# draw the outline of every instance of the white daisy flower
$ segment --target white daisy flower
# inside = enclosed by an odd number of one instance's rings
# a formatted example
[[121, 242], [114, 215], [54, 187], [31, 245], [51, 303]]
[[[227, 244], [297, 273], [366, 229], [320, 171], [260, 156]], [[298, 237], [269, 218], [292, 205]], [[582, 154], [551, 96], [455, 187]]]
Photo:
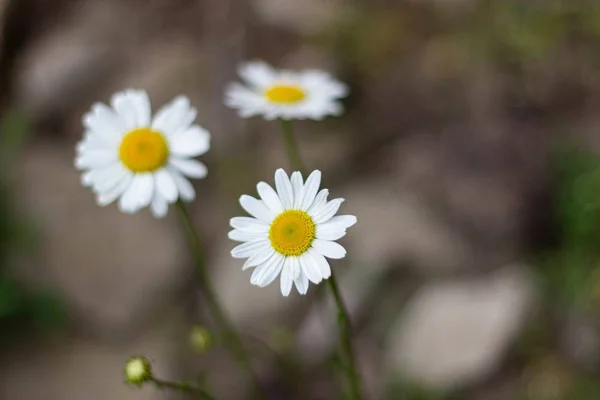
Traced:
[[150, 102], [146, 91], [128, 90], [113, 95], [111, 101], [112, 108], [97, 102], [83, 118], [83, 124], [86, 130], [82, 141], [77, 144], [75, 166], [83, 172], [82, 181], [84, 186], [91, 187], [100, 206], [106, 206], [119, 198], [119, 209], [126, 213], [134, 213], [149, 205], [153, 214], [157, 219], [166, 215], [169, 204], [180, 198], [184, 201], [192, 201], [195, 196], [195, 191], [188, 178], [203, 178], [208, 174], [205, 164], [191, 158], [207, 153], [210, 146], [210, 133], [197, 125], [193, 125], [197, 112], [186, 97], [180, 96], [160, 109], [152, 119]]
[[239, 74], [245, 84], [233, 83], [228, 86], [225, 92], [225, 105], [238, 110], [240, 116], [244, 118], [261, 115], [267, 120], [282, 119], [288, 120], [299, 119], [307, 119], [320, 120], [329, 115], [340, 115], [343, 111], [342, 106], [338, 100], [348, 94], [347, 86], [331, 77], [328, 73], [318, 70], [308, 70], [300, 72], [285, 70], [276, 70], [264, 62], [256, 61], [243, 64], [239, 69]]
[[293, 172], [290, 180], [283, 169], [278, 169], [275, 174], [276, 191], [268, 184], [264, 182], [258, 183], [257, 190], [261, 200], [245, 195], [240, 197], [240, 204], [252, 217], [236, 217], [231, 219], [230, 224], [234, 229], [229, 232], [229, 238], [236, 241], [244, 242], [233, 249], [231, 253], [234, 258], [247, 258], [242, 270], [255, 267], [250, 282], [259, 287], [266, 287], [280, 275], [281, 292], [284, 296], [288, 296], [294, 283], [300, 294], [306, 294], [310, 282], [317, 284], [331, 276], [330, 266], [325, 257], [339, 259], [345, 257], [346, 249], [334, 241], [346, 235], [346, 229], [357, 222], [356, 217], [351, 215], [334, 216], [344, 200], [340, 198], [327, 201], [328, 189], [319, 190], [321, 175], [319, 170], [313, 171], [304, 184], [300, 172]]

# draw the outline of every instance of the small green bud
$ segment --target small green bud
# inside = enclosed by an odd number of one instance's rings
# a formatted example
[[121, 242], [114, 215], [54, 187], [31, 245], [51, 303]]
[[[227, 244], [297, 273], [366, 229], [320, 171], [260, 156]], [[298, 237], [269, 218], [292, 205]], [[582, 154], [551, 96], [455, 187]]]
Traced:
[[194, 350], [201, 353], [207, 351], [210, 347], [212, 343], [212, 338], [210, 332], [202, 326], [194, 326], [191, 330], [189, 338], [190, 345], [192, 348]]
[[144, 383], [150, 381], [152, 378], [152, 372], [150, 362], [144, 357], [137, 356], [129, 359], [125, 364], [125, 375], [127, 383], [131, 384], [135, 386], [140, 386]]

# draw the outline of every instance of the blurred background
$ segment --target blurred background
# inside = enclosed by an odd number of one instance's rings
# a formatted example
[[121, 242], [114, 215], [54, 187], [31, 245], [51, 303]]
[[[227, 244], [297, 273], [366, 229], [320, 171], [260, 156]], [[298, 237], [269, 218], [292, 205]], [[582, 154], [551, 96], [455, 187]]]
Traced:
[[263, 59], [278, 67], [326, 69], [351, 86], [346, 115], [323, 122], [295, 124], [306, 165], [323, 170], [325, 187], [346, 200], [342, 212], [357, 215], [359, 222], [342, 241], [349, 251], [347, 259], [333, 262], [355, 322], [357, 351], [367, 399], [441, 400], [598, 399], [600, 391], [600, 4], [586, 0], [0, 0], [0, 398], [9, 400], [180, 399], [182, 395], [125, 386], [122, 367], [129, 356], [143, 354], [151, 360], [158, 376], [171, 379], [204, 379], [222, 399], [246, 399], [249, 394], [234, 363], [218, 344], [207, 350], [189, 338], [195, 324], [213, 328], [198, 292], [193, 265], [172, 209], [166, 220], [154, 220], [147, 210], [133, 216], [121, 215], [114, 205], [101, 210], [73, 167], [74, 145], [82, 136], [81, 116], [97, 101], [108, 102], [112, 92], [131, 87], [148, 89], [155, 109], [178, 94], [188, 95], [199, 111], [198, 122], [213, 133], [213, 148], [206, 158], [210, 177], [195, 183], [199, 198], [191, 206], [204, 243], [216, 287], [254, 355], [257, 369], [272, 399], [340, 399], [340, 376], [335, 351], [337, 337], [332, 304], [312, 285], [307, 297], [282, 298], [276, 283], [263, 290], [249, 284], [249, 275], [229, 253], [234, 244], [227, 239], [229, 218], [243, 213], [236, 201], [242, 193], [254, 194], [258, 180], [271, 181], [275, 168], [288, 165], [276, 124], [241, 119], [222, 105], [223, 86], [236, 78], [236, 64], [247, 59]]

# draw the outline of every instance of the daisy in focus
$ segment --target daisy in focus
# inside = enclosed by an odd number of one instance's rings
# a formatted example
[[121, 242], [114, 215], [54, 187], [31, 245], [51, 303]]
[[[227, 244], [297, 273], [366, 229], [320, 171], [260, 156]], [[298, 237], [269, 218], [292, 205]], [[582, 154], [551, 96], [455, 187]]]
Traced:
[[233, 109], [237, 109], [240, 116], [244, 118], [261, 115], [267, 120], [282, 119], [286, 120], [305, 119], [320, 120], [329, 115], [340, 115], [344, 109], [338, 100], [348, 95], [347, 86], [331, 77], [328, 73], [318, 70], [309, 70], [298, 72], [287, 70], [276, 70], [264, 62], [254, 61], [242, 65], [239, 69], [239, 74], [244, 84], [232, 83], [228, 86], [225, 92], [225, 104]]
[[154, 216], [159, 218], [167, 215], [168, 205], [180, 198], [184, 201], [192, 201], [195, 196], [195, 191], [188, 178], [204, 178], [207, 173], [206, 165], [192, 158], [207, 153], [210, 147], [210, 133], [194, 123], [197, 112], [186, 97], [180, 96], [160, 109], [152, 119], [150, 101], [146, 92], [141, 90], [128, 90], [112, 95], [110, 107], [101, 103], [94, 104], [90, 112], [83, 116], [85, 131], [83, 140], [76, 146], [75, 167], [83, 172], [82, 179], [83, 185], [92, 189], [100, 206], [105, 206], [118, 200], [121, 212], [134, 213], [149, 205]]
[[247, 259], [242, 269], [255, 268], [250, 281], [253, 285], [264, 287], [270, 284], [281, 274], [280, 284], [282, 295], [288, 296], [294, 284], [300, 294], [307, 294], [309, 282], [317, 284], [331, 276], [330, 266], [326, 258], [339, 259], [346, 255], [346, 249], [334, 241], [346, 235], [346, 230], [357, 222], [356, 217], [351, 215], [335, 216], [344, 199], [339, 198], [328, 201], [328, 189], [319, 190], [321, 175], [319, 170], [313, 171], [304, 183], [300, 172], [294, 172], [290, 179], [283, 169], [278, 169], [275, 174], [275, 189], [265, 182], [258, 183], [257, 188], [260, 200], [247, 195], [240, 196], [240, 205], [253, 217], [236, 217], [231, 219], [230, 224], [234, 229], [229, 232], [229, 238], [243, 243], [234, 248], [231, 253], [234, 258]]

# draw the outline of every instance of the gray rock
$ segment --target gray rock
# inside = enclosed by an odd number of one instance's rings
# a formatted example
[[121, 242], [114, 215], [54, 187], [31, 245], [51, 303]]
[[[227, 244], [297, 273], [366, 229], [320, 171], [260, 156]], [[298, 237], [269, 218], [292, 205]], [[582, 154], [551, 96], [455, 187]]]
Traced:
[[426, 385], [441, 388], [451, 388], [476, 382], [494, 371], [521, 328], [533, 299], [534, 292], [531, 278], [523, 267], [511, 266], [497, 271], [488, 277], [475, 280], [433, 283], [426, 286], [411, 299], [402, 317], [398, 320], [389, 337], [387, 366], [392, 373], [398, 373]]
[[109, 335], [118, 335], [135, 327], [137, 322], [164, 305], [167, 298], [180, 290], [189, 275], [188, 251], [173, 219], [155, 220], [147, 210], [134, 215], [124, 215], [114, 205], [104, 208], [97, 207], [92, 192], [80, 185], [80, 175], [73, 167], [72, 152], [50, 145], [37, 145], [24, 153], [18, 169], [18, 195], [24, 210], [37, 225], [42, 237], [35, 253], [20, 269], [24, 279], [32, 284], [55, 289], [64, 296], [70, 312], [89, 329]]

